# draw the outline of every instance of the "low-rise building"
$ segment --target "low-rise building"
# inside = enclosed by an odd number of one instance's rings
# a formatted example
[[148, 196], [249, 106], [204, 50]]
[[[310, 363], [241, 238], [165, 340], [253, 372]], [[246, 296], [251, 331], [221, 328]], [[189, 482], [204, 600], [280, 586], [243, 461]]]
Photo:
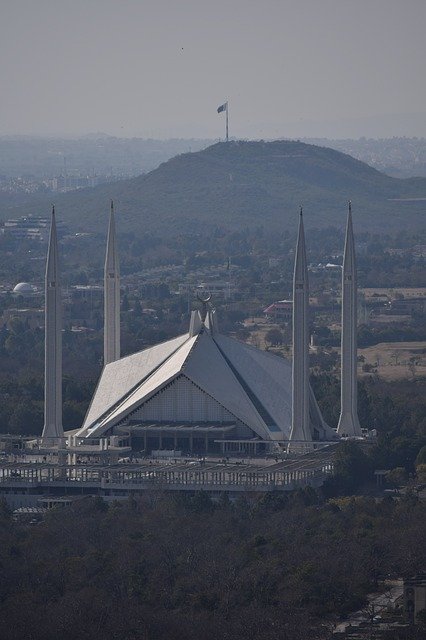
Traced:
[[[21, 240], [43, 241], [47, 241], [50, 229], [50, 218], [37, 216], [24, 216], [19, 218], [11, 219], [5, 221], [1, 231], [5, 237]], [[64, 233], [65, 225], [62, 223], [58, 223], [58, 230], [59, 234]]]
[[412, 624], [416, 623], [418, 614], [422, 611], [426, 611], [426, 572], [420, 572], [411, 578], [404, 580], [404, 607], [407, 620]]
[[226, 299], [232, 298], [235, 294], [237, 290], [235, 284], [229, 281], [221, 281], [218, 280], [214, 281], [206, 281], [195, 283], [189, 282], [179, 283], [178, 288], [178, 295], [195, 295], [198, 293], [201, 295], [210, 294], [216, 297], [222, 297]]
[[31, 309], [33, 308], [25, 309], [11, 308], [5, 310], [0, 321], [1, 326], [10, 329], [13, 320], [19, 320], [30, 329], [40, 328], [40, 329], [44, 327], [44, 309]]
[[292, 322], [293, 304], [291, 300], [282, 300], [273, 303], [264, 309], [264, 313], [268, 319], [270, 319], [276, 322]]

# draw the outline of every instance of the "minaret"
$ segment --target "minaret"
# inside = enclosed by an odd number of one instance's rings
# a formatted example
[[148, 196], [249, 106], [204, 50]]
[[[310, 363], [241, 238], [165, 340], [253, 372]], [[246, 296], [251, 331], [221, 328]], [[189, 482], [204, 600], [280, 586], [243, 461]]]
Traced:
[[[309, 363], [308, 358], [309, 352], [308, 317], [309, 289], [306, 254], [302, 208], [301, 208], [295, 260], [293, 286], [293, 353], [292, 376], [292, 423], [290, 441], [311, 441], [309, 405]], [[294, 449], [304, 449], [308, 446], [296, 442]]]
[[55, 211], [53, 206], [45, 276], [45, 389], [43, 441], [46, 444], [55, 444], [55, 439], [63, 437], [62, 416], [62, 328], [61, 291], [58, 261], [58, 252]]
[[117, 360], [120, 358], [120, 280], [118, 256], [116, 245], [115, 224], [113, 201], [111, 201], [110, 215], [108, 232], [104, 274], [104, 365]]
[[351, 203], [349, 201], [342, 274], [342, 316], [341, 339], [341, 411], [337, 431], [340, 436], [362, 436], [357, 410], [357, 281], [355, 249], [352, 222]]

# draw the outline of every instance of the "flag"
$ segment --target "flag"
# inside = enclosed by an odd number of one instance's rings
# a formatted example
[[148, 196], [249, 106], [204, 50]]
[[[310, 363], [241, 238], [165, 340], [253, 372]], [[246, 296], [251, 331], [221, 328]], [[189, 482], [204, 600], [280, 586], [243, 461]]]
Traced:
[[227, 111], [228, 106], [228, 102], [225, 103], [221, 105], [217, 108], [217, 113], [220, 113], [224, 111]]

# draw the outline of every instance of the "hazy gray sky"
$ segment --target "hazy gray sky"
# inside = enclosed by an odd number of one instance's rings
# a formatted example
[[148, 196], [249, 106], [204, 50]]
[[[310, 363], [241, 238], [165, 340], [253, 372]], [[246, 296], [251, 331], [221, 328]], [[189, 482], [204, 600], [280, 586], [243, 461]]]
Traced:
[[0, 0], [0, 134], [31, 133], [59, 133], [76, 134], [101, 131], [117, 135], [141, 135], [145, 137], [222, 137], [224, 130], [224, 114], [216, 115], [216, 107], [228, 98], [230, 102], [230, 133], [240, 137], [402, 135], [426, 135], [426, 87], [425, 76], [426, 42], [426, 0]]

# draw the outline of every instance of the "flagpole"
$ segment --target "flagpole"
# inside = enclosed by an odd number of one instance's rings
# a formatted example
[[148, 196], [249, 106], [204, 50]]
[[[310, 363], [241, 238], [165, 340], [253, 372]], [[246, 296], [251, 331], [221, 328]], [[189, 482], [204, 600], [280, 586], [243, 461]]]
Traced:
[[229, 104], [227, 100], [226, 102], [220, 105], [217, 109], [217, 113], [220, 114], [225, 111], [226, 115], [226, 134], [225, 141], [228, 142], [229, 138], [229, 119], [228, 112]]

